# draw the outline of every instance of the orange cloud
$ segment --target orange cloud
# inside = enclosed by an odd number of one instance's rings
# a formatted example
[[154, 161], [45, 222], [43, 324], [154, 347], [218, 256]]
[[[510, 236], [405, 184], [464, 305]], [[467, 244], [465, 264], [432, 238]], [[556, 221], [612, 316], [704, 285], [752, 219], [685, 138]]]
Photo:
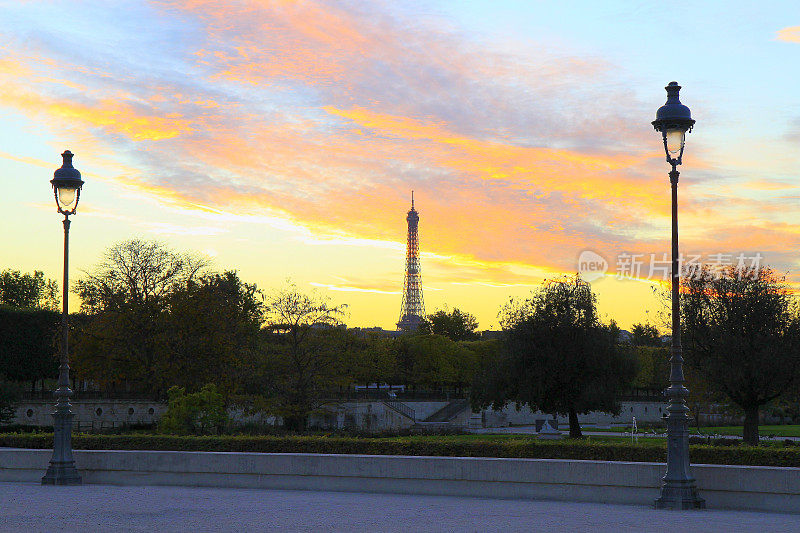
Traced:
[[777, 180], [752, 180], [742, 184], [743, 187], [757, 191], [768, 191], [783, 190], [797, 188], [798, 184]]
[[[224, 4], [214, 1], [197, 0], [193, 1], [167, 1], [155, 2], [165, 11], [181, 11], [191, 13], [205, 24], [208, 40], [220, 39], [230, 44], [225, 49], [213, 48], [196, 50], [195, 55], [201, 63], [212, 65], [225, 65], [215, 75], [229, 80], [247, 83], [260, 83], [277, 79], [301, 79], [313, 84], [328, 84], [342, 81], [350, 74], [341, 60], [342, 54], [357, 50], [369, 51], [369, 40], [354, 24], [352, 18], [342, 10], [320, 2], [266, 1], [248, 1]], [[292, 42], [290, 47], [263, 47], [251, 39], [253, 32], [279, 42]]]
[[780, 30], [776, 33], [776, 39], [785, 42], [800, 43], [800, 26], [795, 26], [791, 27], [787, 27]]
[[[3, 105], [28, 113], [56, 118], [67, 124], [74, 125], [76, 121], [88, 126], [100, 128], [108, 132], [121, 134], [135, 141], [156, 141], [171, 138], [194, 131], [191, 121], [174, 113], [165, 116], [143, 113], [132, 105], [120, 100], [105, 98], [88, 103], [53, 97], [31, 91], [23, 76], [24, 70], [5, 70], [0, 64], [0, 78], [4, 85]], [[11, 65], [6, 61], [6, 67]]]
[[143, 115], [135, 111], [131, 106], [110, 100], [105, 99], [97, 102], [91, 106], [65, 103], [45, 103], [48, 112], [66, 119], [76, 119], [84, 121], [92, 126], [107, 128], [108, 130], [121, 133], [136, 141], [148, 140], [153, 141], [168, 139], [184, 134], [191, 133], [193, 129], [190, 121], [175, 115], [165, 117], [150, 115]]
[[[326, 112], [351, 120], [362, 127], [371, 129], [379, 135], [408, 140], [419, 140], [437, 144], [451, 150], [449, 154], [443, 154], [440, 162], [487, 180], [500, 180], [519, 188], [530, 189], [542, 187], [552, 190], [579, 191], [584, 198], [637, 197], [645, 196], [649, 204], [652, 198], [640, 180], [629, 179], [619, 171], [634, 167], [653, 157], [654, 153], [639, 155], [624, 153], [612, 155], [542, 147], [529, 147], [471, 138], [447, 130], [443, 123], [426, 123], [410, 118], [381, 114], [361, 108], [346, 110], [325, 107]], [[604, 174], [609, 171], [616, 171], [615, 179], [611, 180]]]
[[[653, 253], [668, 249], [669, 194], [659, 142], [641, 120], [641, 102], [616, 85], [603, 58], [553, 58], [544, 53], [521, 57], [483, 47], [433, 22], [400, 20], [381, 4], [331, 5], [324, 2], [217, 1], [155, 2], [165, 19], [191, 20], [192, 35], [173, 50], [165, 46], [156, 51], [182, 66], [174, 73], [98, 63], [73, 65], [19, 46], [0, 61], [0, 77], [7, 94], [4, 105], [68, 125], [90, 137], [109, 158], [122, 159], [127, 167], [116, 175], [141, 192], [183, 209], [281, 217], [309, 233], [343, 243], [403, 243], [408, 190], [416, 188], [421, 215], [421, 241], [435, 281], [526, 284], [544, 272], [571, 271], [581, 250], [589, 248], [611, 255], [623, 251]], [[741, 228], [725, 246], [771, 246], [796, 240], [795, 227], [770, 223], [773, 211], [716, 186], [681, 188], [682, 242], [688, 247], [713, 245], [723, 229]], [[604, 98], [626, 102], [626, 106], [599, 106], [591, 85], [604, 84]], [[696, 156], [690, 168], [712, 173], [714, 166]], [[80, 79], [80, 84], [51, 81], [42, 73], [50, 71], [56, 79]], [[596, 131], [615, 131], [615, 136], [596, 137]], [[768, 190], [765, 184], [753, 181], [751, 189]], [[743, 219], [760, 230], [748, 234]], [[615, 116], [597, 115], [613, 107]], [[337, 287], [360, 287], [343, 281]]]

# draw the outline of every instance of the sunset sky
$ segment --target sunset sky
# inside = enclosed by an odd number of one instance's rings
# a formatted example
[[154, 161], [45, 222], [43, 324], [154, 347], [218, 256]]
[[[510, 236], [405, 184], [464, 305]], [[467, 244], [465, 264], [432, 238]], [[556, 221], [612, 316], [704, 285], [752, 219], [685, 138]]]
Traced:
[[497, 309], [511, 297], [524, 296], [546, 276], [575, 272], [581, 251], [595, 251], [612, 264], [606, 276], [593, 282], [603, 319], [614, 318], [624, 327], [645, 319], [658, 325], [662, 304], [647, 279], [615, 279], [618, 254], [661, 255], [669, 251], [669, 182], [660, 139], [649, 124], [666, 97], [663, 86], [675, 79], [698, 124], [688, 137], [680, 184], [681, 247], [689, 254], [763, 254], [765, 262], [800, 282], [800, 8], [796, 2], [603, 2], [410, 0], [349, 2], [275, 1], [114, 1], [86, 2], [0, 1], [0, 182], [3, 192], [0, 269], [41, 270], [60, 281], [62, 234], [49, 183], [62, 151], [70, 148], [86, 182], [71, 234], [72, 279], [98, 262], [108, 245], [137, 236], [210, 256], [216, 269], [237, 269], [242, 278], [270, 291], [290, 278], [303, 290], [316, 290], [350, 306], [348, 325], [394, 328], [400, 311], [407, 212], [413, 188], [420, 221], [424, 297], [428, 313], [447, 305], [475, 313], [482, 329], [497, 328]]

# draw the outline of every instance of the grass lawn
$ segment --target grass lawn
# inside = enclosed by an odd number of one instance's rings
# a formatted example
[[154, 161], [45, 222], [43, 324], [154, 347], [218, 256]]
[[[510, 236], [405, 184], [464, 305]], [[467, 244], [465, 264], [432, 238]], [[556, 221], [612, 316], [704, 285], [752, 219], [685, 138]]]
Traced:
[[[759, 434], [763, 436], [790, 437], [800, 437], [800, 425], [759, 425]], [[742, 436], [743, 432], [743, 426], [725, 426], [705, 427], [701, 426], [699, 432], [701, 435], [715, 435]], [[588, 426], [581, 429], [585, 432], [623, 432], [630, 433], [631, 427], [615, 427], [608, 429]], [[689, 430], [692, 435], [696, 434], [698, 431], [696, 426], [690, 424]], [[656, 431], [660, 434], [666, 432], [666, 428], [658, 428]], [[639, 434], [652, 431], [639, 428]]]
[[[800, 437], [800, 425], [759, 425], [759, 435], [764, 436], [795, 437]], [[743, 430], [743, 426], [719, 426], [717, 427], [701, 427], [699, 431], [703, 434], [708, 434], [731, 435], [742, 436]], [[697, 428], [691, 428], [691, 431], [695, 431]]]
[[[617, 426], [609, 428], [598, 428], [591, 426], [582, 426], [581, 428], [583, 432], [603, 432], [616, 433], [631, 432], [631, 426]], [[645, 429], [639, 428], [639, 433], [642, 433], [646, 431]]]
[[[536, 435], [522, 434], [457, 434], [455, 435], [412, 435], [396, 437], [375, 437], [376, 439], [399, 440], [411, 442], [436, 442], [459, 443], [482, 442], [530, 442], [537, 441], [541, 442]], [[616, 436], [596, 435], [586, 436], [582, 439], [578, 440], [568, 438], [568, 431], [564, 431], [564, 437], [559, 441], [570, 442], [613, 442], [630, 443], [630, 437]]]

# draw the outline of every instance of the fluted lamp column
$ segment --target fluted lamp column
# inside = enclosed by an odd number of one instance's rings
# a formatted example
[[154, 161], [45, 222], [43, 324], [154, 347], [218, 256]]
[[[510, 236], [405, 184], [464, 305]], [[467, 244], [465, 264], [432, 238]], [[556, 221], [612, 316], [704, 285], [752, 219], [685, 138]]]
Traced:
[[58, 211], [63, 215], [64, 245], [61, 341], [58, 387], [54, 394], [57, 399], [54, 412], [54, 449], [47, 471], [41, 481], [43, 485], [78, 485], [82, 483], [82, 479], [76, 469], [72, 449], [71, 440], [73, 415], [69, 399], [73, 392], [69, 387], [68, 328], [68, 267], [70, 215], [75, 215], [83, 183], [80, 172], [72, 166], [73, 154], [68, 150], [62, 153], [63, 166], [56, 170], [51, 181]]

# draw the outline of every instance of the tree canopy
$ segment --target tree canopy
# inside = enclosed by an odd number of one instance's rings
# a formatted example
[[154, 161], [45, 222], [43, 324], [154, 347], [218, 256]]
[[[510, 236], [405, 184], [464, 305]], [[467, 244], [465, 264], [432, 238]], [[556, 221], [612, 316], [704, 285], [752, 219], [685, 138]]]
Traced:
[[472, 340], [477, 339], [478, 335], [476, 331], [478, 327], [478, 322], [474, 315], [455, 308], [449, 312], [445, 309], [441, 309], [427, 316], [420, 325], [418, 332], [422, 334], [432, 334], [445, 336], [455, 341]]
[[167, 392], [168, 398], [168, 408], [158, 424], [158, 430], [163, 433], [180, 434], [192, 434], [201, 435], [211, 433], [221, 433], [228, 421], [228, 417], [223, 396], [218, 391], [214, 384], [206, 384], [197, 392], [187, 394], [183, 388], [176, 386], [171, 387]]
[[263, 317], [263, 299], [256, 286], [241, 281], [236, 272], [208, 273], [206, 262], [189, 254], [176, 252], [161, 243], [133, 240], [111, 246], [103, 261], [76, 284], [86, 318], [75, 339], [77, 347], [74, 368], [76, 373], [106, 387], [124, 386], [161, 396], [173, 385], [196, 390], [214, 376], [218, 386], [227, 391], [235, 389], [253, 364]]
[[600, 322], [596, 310], [596, 299], [589, 284], [575, 276], [548, 280], [526, 300], [512, 300], [501, 310], [500, 321], [506, 336], [504, 350], [498, 355], [489, 359], [477, 376], [472, 391], [473, 405], [500, 408], [510, 402], [551, 413], [569, 416], [571, 437], [582, 436], [576, 414], [597, 410], [618, 414], [620, 409], [615, 395], [621, 390], [629, 388], [636, 373], [636, 361], [617, 345], [618, 329], [614, 324], [605, 325]]
[[800, 316], [797, 303], [783, 277], [766, 267], [744, 275], [739, 269], [731, 268], [718, 272], [705, 268], [695, 276], [687, 277], [682, 280], [681, 308], [686, 349], [686, 361], [689, 366], [745, 412], [744, 438], [747, 443], [758, 443], [758, 420], [760, 407], [786, 393], [800, 378]]
[[277, 413], [284, 417], [284, 425], [293, 430], [305, 430], [309, 414], [320, 405], [321, 394], [350, 380], [345, 368], [346, 357], [352, 352], [353, 335], [346, 331], [341, 322], [346, 306], [332, 304], [329, 299], [314, 293], [310, 294], [303, 293], [292, 283], [268, 296], [266, 303], [266, 335], [262, 350], [270, 378], [271, 395]]
[[[45, 278], [43, 272], [23, 273], [16, 270], [6, 269], [0, 273], [0, 378], [18, 382], [23, 381], [33, 384], [40, 379], [56, 377], [57, 371], [57, 334], [60, 316], [57, 310], [59, 306], [58, 285], [55, 281]], [[13, 387], [6, 382], [5, 387]]]
[[243, 282], [236, 272], [229, 271], [222, 273], [204, 274], [173, 290], [167, 299], [168, 307], [163, 326], [166, 337], [164, 359], [160, 373], [168, 376], [168, 384], [195, 389], [212, 375], [217, 386], [225, 392], [236, 390], [249, 373], [259, 347], [259, 333], [263, 321], [264, 297], [255, 285]]
[[629, 347], [637, 362], [638, 371], [632, 385], [636, 388], [645, 389], [658, 389], [662, 390], [668, 386], [670, 368], [669, 361], [670, 353], [668, 347], [660, 346], [649, 346], [645, 345]]
[[659, 331], [654, 325], [638, 323], [632, 326], [631, 331], [631, 343], [635, 346], [644, 346], [659, 347], [663, 345]]
[[133, 239], [112, 245], [105, 253], [103, 260], [76, 282], [76, 291], [81, 299], [81, 311], [91, 314], [129, 308], [135, 306], [141, 307], [150, 304], [157, 304], [177, 287], [185, 286], [208, 266], [205, 260], [193, 255], [173, 250], [163, 243], [138, 239]]
[[60, 301], [58, 283], [54, 280], [45, 278], [42, 271], [35, 271], [31, 274], [9, 269], [0, 272], [0, 305], [28, 309], [35, 309], [58, 310]]

